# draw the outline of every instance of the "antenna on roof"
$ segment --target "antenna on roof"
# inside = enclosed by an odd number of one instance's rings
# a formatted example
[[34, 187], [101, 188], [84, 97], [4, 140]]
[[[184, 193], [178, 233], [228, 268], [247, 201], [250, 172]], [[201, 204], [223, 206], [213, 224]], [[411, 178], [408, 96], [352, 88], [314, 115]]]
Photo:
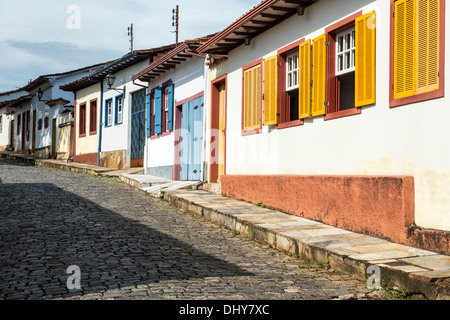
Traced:
[[130, 27], [128, 27], [128, 36], [130, 36], [130, 44], [131, 44], [130, 48], [130, 52], [133, 52], [133, 42], [134, 40], [133, 25], [132, 23]]
[[176, 46], [178, 46], [178, 42], [179, 24], [179, 5], [176, 5], [176, 9], [173, 9], [172, 12], [173, 13], [172, 20], [172, 26], [176, 27], [176, 30], [171, 32], [176, 34]]

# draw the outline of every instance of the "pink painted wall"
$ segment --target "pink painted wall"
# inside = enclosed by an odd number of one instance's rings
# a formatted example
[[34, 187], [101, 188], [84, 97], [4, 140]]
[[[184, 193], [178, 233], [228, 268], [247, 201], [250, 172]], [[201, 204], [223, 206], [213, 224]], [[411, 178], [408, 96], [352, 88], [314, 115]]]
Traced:
[[274, 175], [266, 176], [228, 175], [221, 178], [221, 189], [223, 195], [250, 202], [260, 201], [266, 206], [292, 214], [328, 224], [347, 230], [388, 239], [398, 243], [408, 244], [408, 228], [414, 225], [414, 178], [407, 176], [321, 176]]

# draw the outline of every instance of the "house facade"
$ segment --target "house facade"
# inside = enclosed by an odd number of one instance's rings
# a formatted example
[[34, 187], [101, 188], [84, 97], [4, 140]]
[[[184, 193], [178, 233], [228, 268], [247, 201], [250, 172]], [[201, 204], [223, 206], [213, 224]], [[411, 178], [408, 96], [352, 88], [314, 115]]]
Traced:
[[[220, 183], [222, 194], [252, 202], [259, 201], [270, 207], [346, 229], [428, 249], [449, 252], [450, 213], [450, 150], [442, 144], [450, 135], [450, 129], [445, 120], [450, 113], [449, 88], [445, 80], [450, 76], [448, 67], [448, 25], [445, 21], [450, 12], [444, 0], [365, 0], [359, 1], [343, 0], [337, 5], [333, 0], [295, 1], [266, 0], [260, 3], [197, 50], [215, 61], [226, 55], [226, 69], [211, 82], [211, 112], [218, 113], [215, 127], [225, 132], [226, 146], [221, 169], [210, 167], [209, 181], [216, 182], [221, 171]], [[211, 63], [211, 73], [219, 65]]]
[[146, 100], [146, 134], [144, 163], [145, 167], [145, 173], [169, 179], [188, 181], [201, 181], [206, 177], [204, 151], [205, 121], [206, 117], [205, 100], [205, 82], [208, 77], [207, 68], [205, 68], [206, 57], [197, 53], [196, 49], [211, 37], [209, 36], [187, 41], [180, 44], [174, 49], [144, 69], [132, 76], [133, 81], [138, 81], [147, 85]]
[[[69, 111], [73, 111], [74, 98], [72, 93], [62, 90], [60, 87], [66, 84], [82, 78], [100, 67], [100, 65], [94, 65], [62, 73], [45, 75], [39, 77], [22, 88], [25, 91], [31, 96], [31, 102], [29, 110], [24, 110], [25, 114], [25, 124], [30, 123], [29, 128], [29, 148], [25, 151], [42, 158], [57, 158], [58, 150], [58, 144], [60, 144], [59, 127], [62, 123], [61, 119], [65, 119], [62, 115]], [[17, 128], [17, 132], [23, 132], [24, 128]], [[21, 119], [20, 126], [24, 124]], [[17, 121], [15, 126], [19, 125], [19, 121]]]
[[73, 161], [94, 165], [98, 164], [99, 137], [100, 127], [101, 89], [101, 84], [97, 82], [90, 82], [87, 76], [80, 79], [62, 86], [61, 89], [69, 92], [73, 92], [74, 96], [74, 112], [72, 142]]
[[0, 93], [0, 151], [9, 150], [14, 151], [15, 142], [14, 139], [14, 104], [23, 102], [25, 98], [28, 99], [28, 93], [20, 89], [14, 90]]

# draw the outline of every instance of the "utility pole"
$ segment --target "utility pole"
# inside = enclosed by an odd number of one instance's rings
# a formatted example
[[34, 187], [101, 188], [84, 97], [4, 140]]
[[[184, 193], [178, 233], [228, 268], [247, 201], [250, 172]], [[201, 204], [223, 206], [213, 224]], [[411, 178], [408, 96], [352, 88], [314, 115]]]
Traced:
[[172, 14], [173, 12], [172, 21], [172, 26], [176, 27], [176, 30], [173, 32], [171, 32], [176, 34], [176, 46], [178, 46], [178, 42], [179, 24], [179, 5], [176, 5], [176, 9], [173, 9]]
[[130, 36], [130, 42], [131, 46], [130, 48], [130, 52], [133, 52], [133, 48], [134, 34], [133, 25], [132, 23], [130, 27], [128, 27], [128, 36]]

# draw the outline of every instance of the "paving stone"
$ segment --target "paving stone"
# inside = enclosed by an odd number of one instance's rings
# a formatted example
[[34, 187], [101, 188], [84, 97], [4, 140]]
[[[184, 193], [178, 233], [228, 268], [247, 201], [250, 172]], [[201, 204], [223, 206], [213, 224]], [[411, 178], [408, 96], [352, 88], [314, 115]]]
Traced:
[[[8, 196], [8, 202], [2, 204], [0, 219], [0, 258], [5, 264], [0, 270], [0, 299], [14, 298], [39, 300], [44, 299], [114, 300], [135, 299], [281, 299], [334, 299], [345, 283], [346, 293], [369, 292], [364, 283], [344, 274], [336, 273], [331, 281], [326, 269], [300, 268], [305, 262], [221, 228], [202, 218], [176, 210], [165, 202], [152, 198], [136, 189], [131, 188], [114, 178], [100, 177], [34, 166], [19, 166], [12, 162], [0, 160], [0, 194]], [[222, 208], [259, 220], [263, 212], [269, 212], [274, 221], [281, 216], [279, 212], [258, 208], [257, 213], [252, 213], [253, 205], [199, 192], [193, 198], [211, 207]], [[81, 291], [71, 293], [67, 286], [67, 267], [77, 264], [81, 271]], [[314, 225], [296, 217], [289, 217], [281, 227], [290, 227]], [[346, 235], [333, 235], [345, 239]]]

